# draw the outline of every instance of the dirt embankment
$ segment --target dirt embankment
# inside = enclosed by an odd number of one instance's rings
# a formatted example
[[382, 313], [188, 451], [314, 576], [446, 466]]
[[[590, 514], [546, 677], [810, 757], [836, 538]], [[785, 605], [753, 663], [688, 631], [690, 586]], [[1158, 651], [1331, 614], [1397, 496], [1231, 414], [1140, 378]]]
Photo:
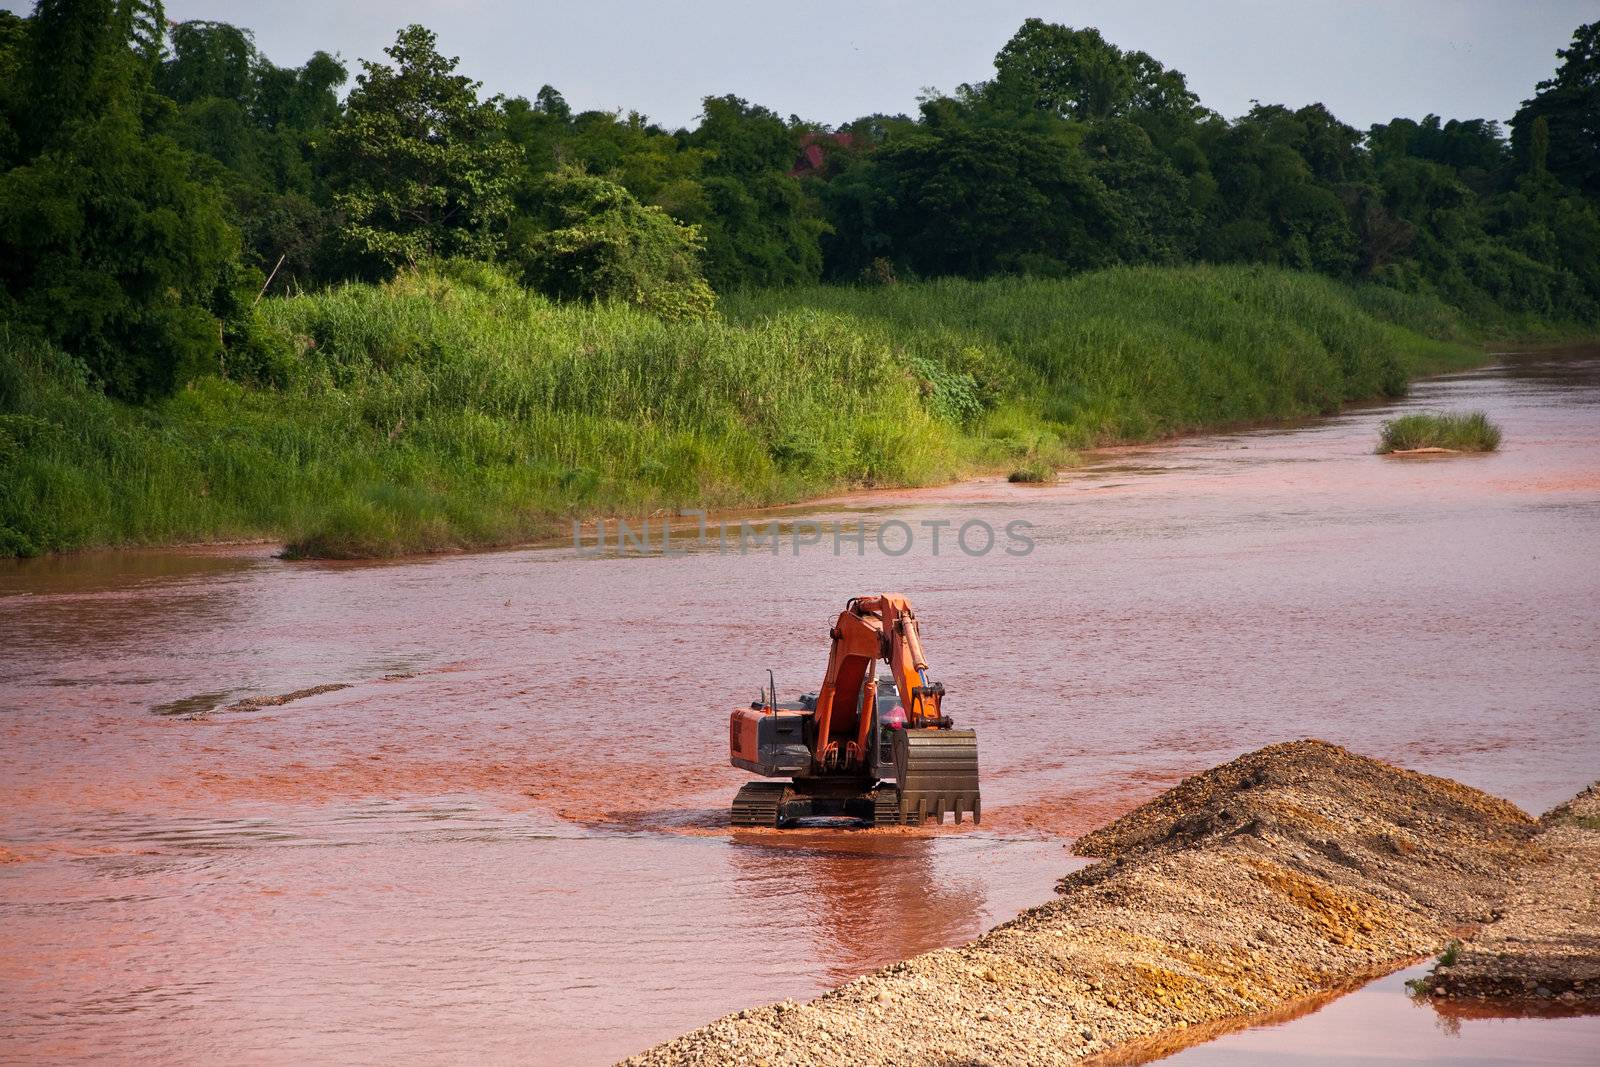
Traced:
[[1423, 983], [1432, 996], [1510, 999], [1593, 1005], [1600, 1002], [1600, 782], [1545, 815], [1534, 841], [1534, 861], [1522, 868], [1495, 921], [1447, 956], [1453, 962], [1437, 966]]
[[1078, 850], [1105, 861], [1061, 880], [1058, 897], [960, 948], [930, 952], [862, 977], [806, 1004], [786, 1002], [737, 1013], [625, 1061], [640, 1067], [674, 1064], [835, 1064], [1024, 1065], [1070, 1063], [1134, 1043], [1156, 1045], [1190, 1027], [1258, 1013], [1388, 970], [1442, 947], [1458, 928], [1489, 921], [1509, 875], [1524, 863], [1536, 823], [1512, 805], [1454, 782], [1409, 772], [1322, 742], [1304, 741], [1265, 748], [1181, 783], [1161, 797], [1080, 840]]

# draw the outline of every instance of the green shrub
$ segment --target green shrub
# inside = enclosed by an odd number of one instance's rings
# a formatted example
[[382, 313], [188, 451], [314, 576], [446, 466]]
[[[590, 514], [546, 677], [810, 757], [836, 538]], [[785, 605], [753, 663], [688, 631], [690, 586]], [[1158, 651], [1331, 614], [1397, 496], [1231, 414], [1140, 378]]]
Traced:
[[653, 313], [665, 319], [706, 318], [714, 309], [715, 297], [701, 270], [699, 257], [704, 245], [695, 228], [680, 225], [658, 207], [642, 205], [621, 185], [566, 167], [542, 178], [536, 194], [542, 209], [541, 227], [523, 233], [512, 249], [512, 257], [521, 263], [524, 282], [557, 299], [624, 303]]

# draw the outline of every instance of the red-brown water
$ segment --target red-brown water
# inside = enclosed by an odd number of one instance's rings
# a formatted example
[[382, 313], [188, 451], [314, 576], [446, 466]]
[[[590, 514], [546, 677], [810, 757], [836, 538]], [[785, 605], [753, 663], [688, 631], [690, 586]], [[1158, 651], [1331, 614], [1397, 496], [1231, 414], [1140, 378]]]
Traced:
[[[1049, 489], [992, 482], [845, 498], [790, 515], [853, 522], [1033, 522], [1031, 555], [931, 553], [927, 537], [899, 558], [822, 544], [780, 553], [583, 557], [565, 546], [360, 567], [286, 563], [264, 549], [82, 555], [0, 568], [0, 1058], [383, 1062], [461, 1058], [558, 1063], [603, 1063], [733, 1009], [812, 993], [906, 954], [967, 939], [1049, 894], [1054, 879], [1077, 864], [1065, 841], [1194, 772], [1269, 742], [1312, 735], [1490, 790], [1537, 812], [1577, 791], [1600, 764], [1600, 352], [1513, 357], [1494, 368], [1420, 384], [1403, 409], [1484, 407], [1506, 432], [1497, 455], [1402, 461], [1372, 456], [1378, 423], [1395, 409], [1374, 407], [1291, 430], [1255, 431], [1119, 451]], [[986, 821], [979, 830], [727, 833], [724, 806], [744, 776], [726, 766], [726, 710], [752, 698], [772, 667], [786, 696], [821, 681], [828, 621], [851, 595], [886, 589], [911, 597], [951, 714], [980, 733]], [[255, 708], [235, 702], [334, 684], [349, 687]]]
[[1411, 997], [1405, 983], [1426, 974], [1433, 964], [1425, 963], [1382, 978], [1306, 1014], [1232, 1033], [1156, 1061], [1162, 1067], [1371, 1067], [1382, 1064], [1445, 1064], [1456, 1067], [1594, 1067], [1600, 1042], [1600, 1016], [1580, 1014], [1554, 1001], [1541, 1007]]

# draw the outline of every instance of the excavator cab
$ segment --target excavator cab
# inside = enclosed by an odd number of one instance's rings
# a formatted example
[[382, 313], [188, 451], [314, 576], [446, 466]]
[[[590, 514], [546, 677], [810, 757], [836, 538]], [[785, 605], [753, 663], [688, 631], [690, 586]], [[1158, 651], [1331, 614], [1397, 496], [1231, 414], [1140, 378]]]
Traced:
[[759, 698], [730, 717], [730, 762], [761, 777], [791, 780], [750, 782], [739, 791], [731, 808], [735, 826], [784, 826], [812, 816], [844, 816], [873, 825], [920, 823], [930, 814], [940, 823], [948, 811], [958, 824], [966, 813], [981, 820], [975, 731], [956, 729], [942, 710], [943, 686], [928, 680], [915, 616], [904, 597], [887, 594], [851, 599], [830, 631], [832, 646], [822, 689], [780, 704], [771, 675]]

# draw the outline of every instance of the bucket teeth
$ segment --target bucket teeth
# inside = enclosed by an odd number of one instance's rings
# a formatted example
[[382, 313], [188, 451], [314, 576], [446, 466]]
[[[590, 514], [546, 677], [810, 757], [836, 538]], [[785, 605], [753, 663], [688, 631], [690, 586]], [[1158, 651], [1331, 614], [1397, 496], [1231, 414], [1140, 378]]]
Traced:
[[971, 730], [910, 729], [896, 732], [894, 752], [902, 818], [908, 823], [919, 824], [929, 815], [942, 823], [946, 814], [953, 814], [958, 825], [966, 814], [971, 814], [975, 823], [982, 822], [976, 734]]

